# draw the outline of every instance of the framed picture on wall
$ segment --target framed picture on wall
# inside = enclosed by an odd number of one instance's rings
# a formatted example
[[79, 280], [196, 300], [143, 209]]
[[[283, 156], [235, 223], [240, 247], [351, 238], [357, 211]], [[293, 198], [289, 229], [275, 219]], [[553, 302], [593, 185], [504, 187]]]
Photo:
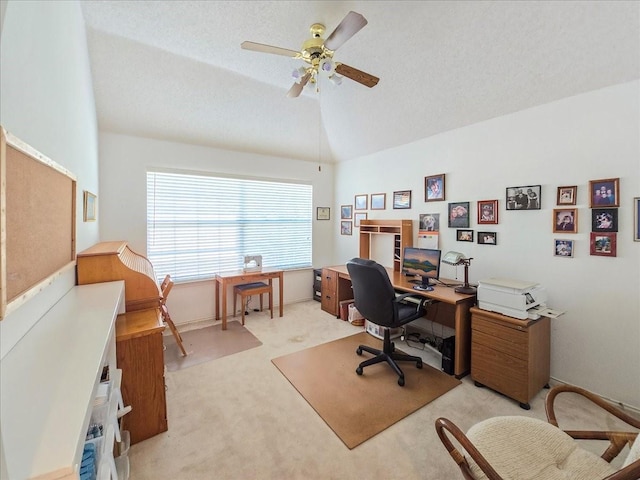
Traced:
[[448, 227], [453, 228], [469, 228], [469, 214], [470, 202], [456, 202], [454, 203], [448, 203]]
[[498, 200], [482, 200], [478, 201], [477, 210], [477, 220], [478, 224], [498, 224]]
[[474, 231], [472, 230], [458, 230], [456, 231], [457, 237], [457, 241], [473, 242], [473, 235]]
[[360, 227], [361, 220], [366, 220], [367, 218], [367, 213], [355, 213], [354, 216], [354, 227]]
[[554, 256], [568, 258], [573, 256], [574, 244], [574, 240], [558, 239], [554, 239]]
[[618, 208], [601, 209], [595, 208], [591, 210], [592, 216], [592, 232], [618, 232]]
[[386, 194], [384, 193], [379, 193], [375, 194], [371, 194], [371, 209], [374, 210], [384, 210], [386, 207]]
[[353, 209], [352, 205], [342, 205], [341, 208], [341, 219], [351, 219], [352, 217], [352, 209]]
[[541, 207], [541, 185], [530, 185], [526, 186], [510, 187], [506, 188], [506, 210], [539, 210]]
[[83, 207], [83, 221], [85, 222], [96, 221], [96, 206], [97, 196], [89, 191], [83, 191], [83, 199], [84, 203]]
[[406, 190], [404, 191], [398, 191], [394, 192], [393, 197], [393, 209], [411, 209], [411, 190]]
[[495, 232], [478, 232], [477, 235], [477, 244], [496, 245], [497, 243], [497, 233]]
[[557, 188], [557, 205], [576, 205], [576, 200], [577, 186], [562, 186]]
[[440, 175], [429, 176], [425, 177], [425, 202], [434, 201], [445, 201], [445, 174], [438, 174]]
[[341, 235], [352, 235], [352, 221], [343, 221], [345, 220], [341, 221]]
[[611, 178], [607, 179], [593, 180], [589, 182], [590, 200], [590, 207], [593, 208], [619, 207], [619, 178]]
[[577, 233], [577, 208], [571, 209], [554, 209], [553, 212], [553, 232]]
[[617, 233], [608, 233], [590, 232], [590, 255], [616, 257], [617, 243]]
[[330, 220], [330, 207], [317, 207], [317, 220]]
[[367, 210], [368, 206], [368, 194], [359, 194], [361, 195], [356, 195], [354, 201], [354, 209], [357, 210]]
[[640, 241], [640, 197], [634, 197], [633, 201], [634, 209], [634, 241]]

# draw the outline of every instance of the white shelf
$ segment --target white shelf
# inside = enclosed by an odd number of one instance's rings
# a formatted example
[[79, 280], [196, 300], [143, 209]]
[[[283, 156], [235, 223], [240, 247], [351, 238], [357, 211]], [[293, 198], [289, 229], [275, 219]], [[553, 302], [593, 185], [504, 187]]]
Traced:
[[48, 478], [77, 478], [87, 428], [102, 369], [106, 363], [115, 369], [115, 320], [124, 301], [124, 281], [75, 286], [51, 308], [0, 362], [0, 406], [2, 443], [9, 478], [26, 479], [41, 476]]

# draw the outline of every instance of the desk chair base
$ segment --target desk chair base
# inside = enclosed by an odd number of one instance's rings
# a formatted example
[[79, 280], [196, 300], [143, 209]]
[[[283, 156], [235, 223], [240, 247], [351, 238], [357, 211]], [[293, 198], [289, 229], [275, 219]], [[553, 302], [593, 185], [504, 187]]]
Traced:
[[388, 328], [384, 328], [383, 350], [376, 349], [366, 345], [359, 345], [356, 351], [357, 355], [362, 355], [363, 351], [376, 355], [375, 357], [364, 361], [360, 363], [356, 370], [357, 375], [362, 375], [364, 367], [379, 363], [385, 362], [389, 364], [399, 377], [397, 382], [401, 386], [405, 386], [405, 381], [404, 374], [397, 363], [399, 361], [409, 361], [416, 362], [416, 366], [419, 370], [423, 368], [422, 357], [413, 356], [402, 353], [396, 352], [394, 343], [390, 339], [390, 332]]

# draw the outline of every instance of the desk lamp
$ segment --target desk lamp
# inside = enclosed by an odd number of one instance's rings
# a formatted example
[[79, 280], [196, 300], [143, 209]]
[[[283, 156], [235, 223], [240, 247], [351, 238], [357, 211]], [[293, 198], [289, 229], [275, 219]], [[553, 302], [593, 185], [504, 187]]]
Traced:
[[468, 274], [468, 269], [471, 262], [472, 258], [466, 258], [463, 254], [458, 252], [451, 251], [446, 253], [444, 257], [442, 258], [442, 262], [453, 266], [464, 265], [464, 284], [455, 288], [455, 292], [459, 293], [468, 294], [476, 294], [476, 288], [469, 285]]

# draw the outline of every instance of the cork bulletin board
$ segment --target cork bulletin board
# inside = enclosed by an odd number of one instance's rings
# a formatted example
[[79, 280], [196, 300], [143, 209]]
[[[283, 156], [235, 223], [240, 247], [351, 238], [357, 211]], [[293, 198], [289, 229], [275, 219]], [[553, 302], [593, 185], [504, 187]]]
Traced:
[[0, 319], [26, 301], [54, 280], [64, 269], [73, 265], [75, 260], [76, 179], [70, 172], [1, 128], [0, 159], [0, 197], [2, 205], [0, 212], [1, 245], [0, 250]]

